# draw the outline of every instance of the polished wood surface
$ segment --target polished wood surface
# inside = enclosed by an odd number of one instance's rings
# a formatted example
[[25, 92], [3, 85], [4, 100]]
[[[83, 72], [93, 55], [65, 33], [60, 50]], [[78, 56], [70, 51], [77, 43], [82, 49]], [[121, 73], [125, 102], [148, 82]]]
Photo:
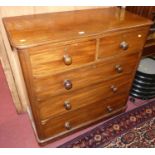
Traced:
[[[42, 126], [44, 134], [45, 137], [43, 138], [54, 136], [57, 134], [69, 132], [73, 131], [80, 126], [86, 125], [86, 124], [91, 122], [92, 120], [95, 121], [95, 119], [102, 119], [105, 117], [112, 115], [118, 111], [121, 111], [126, 105], [125, 100], [126, 102], [126, 93], [124, 93], [123, 97], [122, 94], [118, 94], [115, 96], [113, 96], [113, 100], [111, 100], [111, 98], [104, 99], [87, 106], [84, 108], [79, 109], [74, 111], [69, 112], [64, 115], [60, 115], [60, 116], [53, 119], [49, 119], [44, 121], [42, 121]], [[69, 122], [71, 126], [70, 130], [66, 128], [65, 125], [66, 122]], [[110, 112], [109, 110], [109, 106], [112, 110]], [[51, 127], [52, 125], [52, 129]]]
[[[57, 74], [52, 75], [52, 74], [47, 77], [39, 78], [34, 78], [34, 88], [36, 93], [36, 97], [40, 100], [44, 99], [50, 96], [53, 96], [65, 93], [67, 91], [67, 92], [71, 92], [91, 85], [94, 84], [114, 78], [118, 77], [125, 74], [132, 73], [135, 65], [137, 64], [137, 61], [139, 57], [139, 54], [135, 53], [137, 54], [131, 54], [120, 57], [117, 57], [114, 59], [98, 62], [88, 65], [85, 68], [84, 66], [78, 69], [74, 69], [66, 72], [62, 72]], [[69, 79], [72, 83], [72, 88], [69, 90], [66, 90], [64, 86], [64, 81]], [[124, 70], [120, 73], [118, 72], [116, 68], [117, 64], [118, 65]]]
[[149, 33], [149, 35], [145, 44], [145, 47], [143, 51], [143, 55], [144, 57], [148, 56], [155, 55], [155, 6], [128, 6], [126, 9], [129, 11], [139, 15], [147, 18], [152, 20], [154, 24], [151, 27]]
[[99, 9], [95, 9], [75, 11], [71, 11], [60, 13], [45, 14], [35, 15], [30, 15], [19, 17], [12, 17], [4, 18], [4, 24], [8, 33], [10, 40], [12, 46], [16, 48], [25, 48], [39, 45], [40, 44], [51, 43], [81, 38], [81, 37], [85, 37], [97, 35], [102, 33], [109, 32], [116, 30], [127, 29], [139, 26], [147, 25], [151, 24], [150, 20], [146, 20], [145, 18], [137, 16], [133, 14], [126, 12], [124, 19], [120, 19], [119, 12], [119, 8], [113, 7], [111, 8]]
[[[40, 110], [40, 116], [41, 120], [45, 120], [51, 117], [55, 117], [58, 115], [68, 113], [66, 112], [71, 111], [81, 108], [98, 101], [103, 100], [108, 97], [126, 92], [128, 92], [130, 87], [131, 81], [131, 75], [130, 75], [126, 74], [128, 75], [122, 76], [119, 78], [115, 78], [112, 80], [105, 81], [98, 84], [89, 86], [82, 89], [76, 90], [78, 91], [68, 92], [64, 93], [64, 94], [53, 97], [50, 96], [50, 95], [43, 100], [38, 102], [38, 106]], [[66, 101], [69, 105], [70, 107], [68, 110], [67, 107], [65, 105]], [[121, 83], [119, 82], [122, 81]], [[51, 112], [52, 110], [52, 114]]]
[[[143, 47], [144, 42], [148, 32], [147, 31], [148, 28], [146, 27], [147, 28], [137, 29], [131, 30], [112, 33], [109, 35], [105, 36], [100, 39], [100, 45], [99, 57], [104, 58], [115, 55], [123, 53], [130, 53], [134, 52], [138, 50], [141, 50]], [[127, 44], [127, 49], [123, 49], [123, 47], [121, 47], [121, 43], [123, 43], [123, 42]], [[134, 41], [137, 40], [136, 42]]]
[[33, 118], [37, 133], [38, 142], [41, 143], [63, 136], [86, 126], [97, 121], [122, 111], [125, 107], [129, 92], [141, 54], [142, 49], [150, 26], [152, 22], [146, 19], [127, 12], [120, 19], [120, 10], [114, 6], [113, 8], [97, 9], [69, 12], [48, 14], [44, 14], [29, 16], [6, 18], [4, 20], [5, 27], [12, 47], [18, 50], [19, 57], [25, 81], [29, 97], [30, 103], [29, 110]]
[[[36, 47], [32, 48], [29, 49], [29, 53], [32, 66], [32, 68], [34, 76], [38, 77], [41, 76], [46, 76], [50, 74], [51, 73], [55, 73], [55, 72], [64, 70], [71, 69], [84, 64], [92, 62], [95, 60], [96, 46], [96, 40], [89, 40], [91, 41], [79, 42], [72, 44], [62, 45], [61, 47], [61, 43], [59, 46], [53, 46], [50, 44]], [[69, 56], [72, 62], [71, 63], [67, 65], [65, 62], [65, 57]]]

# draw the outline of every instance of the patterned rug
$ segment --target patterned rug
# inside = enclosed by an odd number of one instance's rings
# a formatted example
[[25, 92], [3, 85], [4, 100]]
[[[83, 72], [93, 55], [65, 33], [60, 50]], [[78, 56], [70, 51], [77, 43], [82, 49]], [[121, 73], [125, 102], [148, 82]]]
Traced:
[[135, 147], [142, 148], [151, 148], [155, 147], [155, 101], [151, 101], [153, 102], [148, 103], [137, 108], [127, 112], [119, 115], [116, 117], [112, 119], [83, 134], [64, 144], [58, 147], [65, 148], [96, 148], [100, 147], [100, 148], [104, 147], [111, 148], [137, 148]]

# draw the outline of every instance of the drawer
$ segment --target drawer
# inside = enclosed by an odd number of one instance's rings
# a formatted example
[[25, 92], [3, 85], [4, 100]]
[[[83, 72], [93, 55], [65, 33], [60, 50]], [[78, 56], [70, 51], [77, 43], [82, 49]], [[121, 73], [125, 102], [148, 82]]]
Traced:
[[57, 74], [43, 78], [34, 78], [34, 88], [37, 99], [40, 100], [48, 98], [49, 94], [52, 96], [63, 94], [67, 92], [71, 92], [76, 90], [81, 89], [94, 84], [105, 81], [133, 72], [137, 63], [139, 56], [139, 54], [130, 54], [119, 57], [114, 58], [116, 59], [105, 60], [107, 61], [102, 61], [77, 69], [75, 69]]
[[96, 40], [88, 40], [90, 41], [80, 42], [72, 44], [58, 46], [50, 45], [45, 45], [31, 48], [27, 51], [29, 52], [32, 69], [33, 75], [37, 77], [40, 77], [50, 75], [50, 74], [64, 70], [66, 70], [91, 62], [95, 60], [96, 44]]
[[66, 113], [69, 111], [73, 111], [79, 108], [84, 107], [90, 104], [104, 99], [111, 96], [112, 98], [113, 96], [114, 95], [122, 93], [120, 92], [125, 92], [129, 91], [131, 83], [131, 75], [124, 75], [126, 76], [122, 76], [119, 78], [111, 80], [87, 87], [83, 89], [69, 93], [66, 93], [62, 95], [59, 95], [55, 97], [50, 97], [50, 93], [49, 95], [45, 101], [40, 101], [37, 106], [39, 107], [40, 114], [40, 118], [43, 120], [47, 119], [50, 117], [54, 117], [58, 115]]
[[87, 106], [85, 108], [81, 108], [77, 110], [69, 112], [68, 113], [52, 119], [44, 120], [46, 121], [41, 121], [42, 126], [41, 126], [45, 137], [43, 138], [47, 138], [53, 136], [53, 137], [60, 133], [63, 134], [68, 132], [73, 131], [78, 128], [82, 127], [102, 118], [104, 118], [108, 116], [110, 116], [123, 109], [124, 108], [125, 108], [127, 98], [127, 94], [126, 93], [122, 93], [122, 94], [114, 96], [113, 98], [109, 98], [105, 100], [102, 100]]
[[148, 32], [148, 28], [142, 28], [144, 29], [139, 29], [135, 31], [136, 30], [128, 30], [120, 32], [115, 32], [101, 38], [100, 37], [99, 50], [98, 58], [105, 58], [116, 55], [123, 53], [129, 53], [140, 52], [142, 49], [144, 45], [145, 40]]

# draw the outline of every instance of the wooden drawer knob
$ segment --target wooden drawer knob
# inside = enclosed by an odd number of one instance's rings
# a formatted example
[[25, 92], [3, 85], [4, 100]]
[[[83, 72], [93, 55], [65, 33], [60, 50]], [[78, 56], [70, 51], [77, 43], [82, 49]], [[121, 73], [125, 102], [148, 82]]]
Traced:
[[110, 114], [113, 110], [111, 106], [107, 106], [107, 109]]
[[115, 68], [117, 72], [118, 73], [122, 73], [123, 71], [123, 67], [120, 65], [116, 65]]
[[72, 88], [72, 82], [70, 80], [65, 80], [64, 83], [65, 90], [66, 89], [68, 90]]
[[120, 43], [120, 48], [124, 50], [127, 50], [129, 46], [127, 42], [124, 41]]
[[114, 85], [113, 86], [112, 84], [111, 89], [113, 92], [117, 92], [118, 88]]
[[69, 101], [65, 101], [64, 104], [64, 106], [66, 110], [70, 110], [72, 108], [70, 102]]
[[68, 131], [69, 130], [73, 127], [71, 127], [71, 123], [69, 122], [65, 122], [65, 127]]
[[72, 63], [72, 57], [68, 55], [64, 55], [63, 60], [66, 66], [67, 65], [71, 65]]

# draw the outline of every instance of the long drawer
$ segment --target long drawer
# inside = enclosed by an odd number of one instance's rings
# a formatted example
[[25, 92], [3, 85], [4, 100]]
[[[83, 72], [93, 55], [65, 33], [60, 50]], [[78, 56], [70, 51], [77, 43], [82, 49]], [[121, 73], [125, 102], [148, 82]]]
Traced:
[[139, 57], [139, 56], [138, 52], [137, 54], [130, 54], [119, 57], [115, 57], [115, 58], [105, 61], [100, 61], [91, 65], [65, 72], [64, 72], [50, 76], [43, 78], [34, 78], [34, 87], [38, 101], [41, 100], [45, 99], [50, 96], [53, 96], [62, 94], [68, 92], [66, 91], [71, 92], [91, 85], [118, 77], [125, 74], [132, 73]]
[[141, 51], [143, 47], [147, 33], [148, 33], [146, 26], [145, 28], [130, 30], [123, 31], [119, 32], [114, 32], [109, 35], [105, 35], [105, 36], [100, 38], [99, 49], [98, 59], [99, 58], [105, 58], [119, 54], [124, 53], [132, 53], [137, 51]]
[[92, 40], [91, 40], [80, 42], [70, 44], [62, 45], [61, 44], [58, 46], [49, 44], [31, 48], [28, 51], [30, 56], [30, 60], [31, 62], [33, 75], [36, 77], [42, 77], [47, 76], [54, 72], [71, 69], [78, 66], [89, 63], [95, 60], [96, 44], [96, 40], [94, 39]]
[[110, 116], [121, 110], [125, 108], [127, 97], [127, 93], [123, 93], [118, 95], [113, 96], [113, 98], [109, 98], [105, 100], [102, 100], [87, 106], [85, 108], [81, 108], [77, 110], [72, 111], [58, 117], [52, 119], [44, 120], [46, 121], [41, 121], [42, 127], [42, 131], [44, 135], [44, 138], [53, 137], [60, 133], [63, 134], [74, 130], [85, 125], [87, 125], [95, 121], [105, 117]]
[[62, 95], [60, 95], [53, 97], [47, 97], [47, 99], [39, 102], [37, 106], [39, 107], [40, 114], [40, 118], [43, 120], [47, 119], [50, 117], [54, 117], [61, 114], [67, 113], [68, 111], [72, 111], [86, 106], [90, 104], [104, 99], [111, 96], [112, 98], [114, 94], [115, 95], [120, 94], [120, 93], [129, 91], [131, 83], [131, 75], [129, 74], [130, 75], [125, 75], [115, 79], [111, 80], [87, 87], [83, 89], [69, 93], [67, 92]]

